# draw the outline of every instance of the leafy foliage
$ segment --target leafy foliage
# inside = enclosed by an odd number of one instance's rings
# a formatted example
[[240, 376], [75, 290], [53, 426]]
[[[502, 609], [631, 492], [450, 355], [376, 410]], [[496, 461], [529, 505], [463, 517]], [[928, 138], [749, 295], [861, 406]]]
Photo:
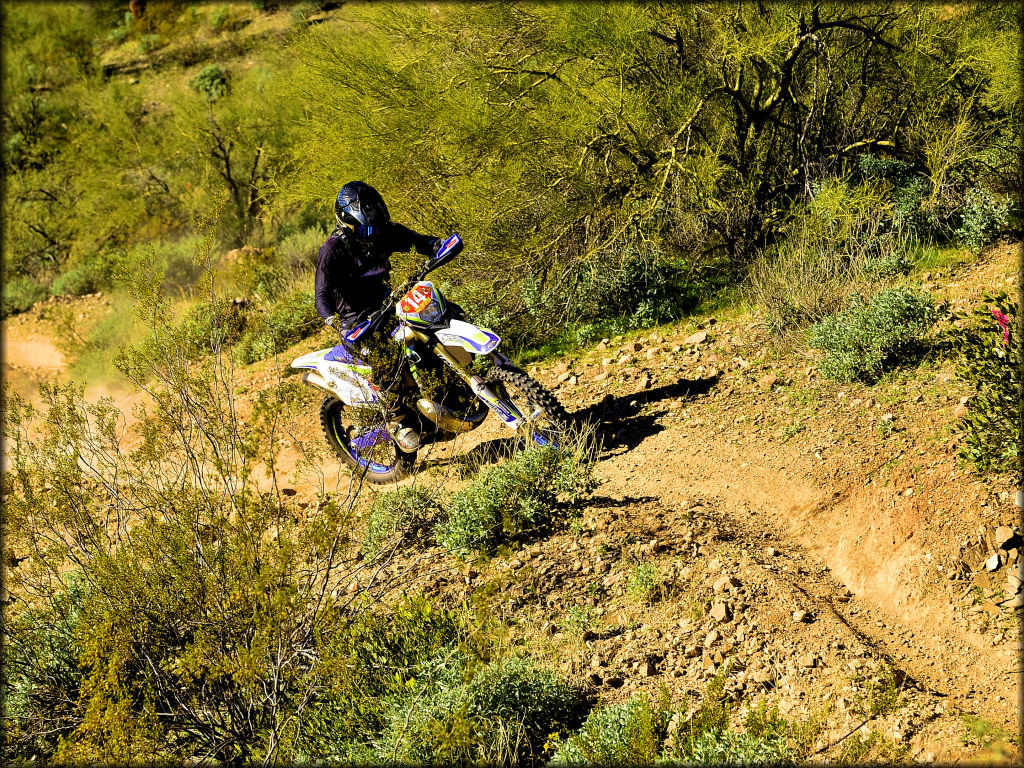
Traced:
[[960, 242], [974, 250], [979, 250], [994, 238], [1008, 224], [1012, 204], [1008, 198], [994, 194], [991, 190], [983, 187], [972, 187], [967, 194], [963, 208], [961, 225], [956, 231], [956, 237]]
[[627, 592], [635, 599], [641, 602], [653, 602], [662, 596], [664, 591], [664, 584], [657, 565], [653, 563], [641, 563], [636, 566], [630, 574], [627, 584]]
[[316, 312], [311, 289], [295, 286], [272, 301], [266, 309], [253, 317], [236, 345], [234, 355], [239, 362], [247, 364], [279, 353], [292, 344], [308, 336], [323, 327], [323, 321]]
[[747, 277], [747, 292], [765, 315], [765, 324], [770, 331], [779, 334], [802, 328], [840, 310], [846, 303], [851, 290], [868, 289], [881, 278], [906, 271], [909, 266], [907, 251], [909, 235], [895, 216], [894, 208], [883, 192], [869, 184], [853, 185], [840, 181], [827, 181], [817, 186], [815, 196], [804, 204], [796, 207], [780, 243], [762, 253], [752, 264]]
[[228, 72], [224, 67], [216, 64], [212, 64], [205, 67], [190, 84], [192, 88], [204, 96], [211, 103], [216, 101], [223, 97], [227, 96], [230, 91], [230, 82]]
[[41, 284], [31, 277], [21, 277], [14, 279], [5, 279], [3, 287], [3, 301], [0, 307], [0, 313], [3, 317], [28, 310], [33, 304], [47, 297], [47, 287]]
[[545, 446], [531, 445], [501, 465], [486, 468], [463, 490], [453, 494], [448, 506], [447, 515], [435, 528], [435, 535], [440, 543], [460, 555], [490, 551], [499, 545], [516, 541], [551, 524], [560, 499], [572, 503], [595, 488], [592, 459], [585, 441], [582, 437], [557, 449]]
[[1003, 292], [986, 297], [973, 314], [973, 321], [962, 328], [953, 328], [949, 333], [951, 347], [957, 351], [959, 359], [958, 374], [977, 391], [960, 423], [966, 433], [960, 454], [980, 471], [1010, 471], [1018, 469], [1024, 427], [1021, 390], [1023, 364], [1020, 325], [1020, 304]]
[[394, 759], [421, 764], [538, 764], [544, 756], [548, 736], [562, 728], [576, 727], [586, 704], [580, 693], [550, 671], [541, 669], [527, 659], [513, 658], [488, 664], [474, 674], [466, 675], [467, 669], [459, 663], [440, 673], [435, 682], [414, 699], [408, 699], [393, 711], [377, 752], [378, 760]]
[[[978, 35], [1013, 57], [1013, 51], [997, 42], [996, 29], [1012, 29], [1010, 15], [994, 10], [946, 15], [926, 11], [929, 23], [903, 9], [829, 6], [799, 20], [781, 7], [710, 14], [690, 6], [624, 6], [599, 11], [594, 6], [521, 4], [498, 11], [464, 6], [363, 8], [366, 35], [340, 36], [316, 29], [299, 43], [303, 79], [318, 97], [311, 121], [319, 129], [302, 143], [302, 154], [330, 158], [322, 168], [295, 178], [281, 199], [306, 202], [338, 178], [373, 178], [396, 207], [456, 227], [482, 251], [464, 254], [468, 281], [459, 302], [474, 308], [491, 307], [517, 342], [532, 343], [588, 310], [629, 322], [661, 322], [686, 306], [692, 293], [715, 287], [715, 274], [732, 276], [754, 253], [777, 242], [794, 206], [816, 199], [823, 184], [859, 171], [857, 161], [866, 152], [893, 155], [884, 175], [866, 164], [887, 196], [893, 222], [922, 214], [943, 222], [934, 232], [947, 236], [972, 178], [986, 177], [991, 188], [1010, 189], [1013, 170], [1010, 116], [1017, 97], [1011, 87], [983, 96], [985, 75], [966, 61], [967, 50], [946, 46], [947, 35]], [[337, 121], [333, 104], [339, 91], [356, 109], [359, 131]], [[617, 282], [611, 275], [656, 275], [681, 267], [682, 278]], [[962, 65], [967, 80], [953, 84], [947, 74]], [[333, 62], [350, 62], [342, 78]], [[646, 291], [670, 285], [663, 298]]]
[[587, 718], [580, 730], [561, 742], [551, 762], [552, 765], [585, 765], [606, 766], [629, 765], [650, 765], [656, 761], [667, 732], [669, 714], [664, 708], [653, 706], [647, 697], [635, 696], [624, 702], [595, 709]]
[[8, 753], [25, 756], [53, 754], [62, 738], [67, 738], [77, 726], [76, 707], [83, 683], [84, 671], [79, 659], [78, 639], [82, 630], [81, 621], [85, 589], [81, 579], [72, 571], [66, 578], [66, 585], [40, 604], [9, 612], [5, 626], [6, 668], [5, 719], [9, 726], [6, 737]]
[[894, 363], [915, 344], [919, 342], [932, 325], [936, 317], [933, 298], [908, 285], [877, 292], [867, 301], [857, 293], [851, 296], [848, 308], [814, 325], [810, 330], [810, 344], [826, 353], [818, 367], [826, 377], [841, 381], [860, 379], [870, 381], [878, 377], [886, 366]]
[[[239, 416], [229, 369], [214, 341], [221, 333], [213, 306], [210, 355], [192, 359], [190, 328], [176, 325], [157, 270], [144, 263], [132, 284], [152, 337], [144, 349], [122, 348], [118, 362], [124, 375], [150, 393], [150, 402], [135, 411], [134, 448], [124, 447], [125, 418], [110, 400], [86, 403], [78, 386], [47, 384], [40, 388], [42, 411], [5, 394], [3, 427], [11, 464], [4, 476], [6, 548], [29, 560], [11, 578], [19, 629], [7, 634], [21, 663], [20, 697], [25, 713], [16, 757], [28, 760], [34, 753], [48, 760], [102, 762], [206, 755], [225, 762], [294, 754], [297, 721], [320, 676], [317, 650], [347, 623], [330, 595], [351, 572], [338, 561], [348, 512], [324, 499], [318, 519], [300, 531], [286, 497], [259, 489], [255, 471], [262, 461], [272, 470], [277, 441], [276, 420], [283, 396], [258, 404], [244, 423]], [[38, 621], [54, 641], [48, 660], [27, 622]], [[81, 592], [71, 590], [60, 573], [75, 571]], [[212, 237], [207, 230], [204, 248], [207, 271]], [[75, 595], [71, 605], [60, 594]]]
[[370, 553], [376, 553], [397, 534], [401, 533], [402, 537], [415, 534], [427, 526], [442, 513], [442, 507], [437, 497], [438, 490], [421, 485], [409, 485], [387, 491], [375, 499], [370, 511], [370, 517], [363, 540], [363, 550]]

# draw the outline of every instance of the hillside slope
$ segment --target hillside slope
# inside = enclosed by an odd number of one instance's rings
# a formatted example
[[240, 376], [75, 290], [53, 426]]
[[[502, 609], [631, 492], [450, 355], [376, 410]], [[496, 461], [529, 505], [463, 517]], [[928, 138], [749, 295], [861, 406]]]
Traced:
[[[435, 550], [434, 566], [422, 570], [415, 587], [444, 601], [481, 604], [508, 623], [509, 640], [615, 701], [642, 690], [656, 696], [664, 684], [675, 702], [697, 695], [727, 660], [732, 666], [726, 690], [752, 707], [763, 699], [789, 717], [822, 719], [814, 744], [821, 760], [866, 756], [936, 761], [1020, 758], [1011, 740], [1017, 730], [1019, 657], [1016, 651], [1020, 530], [1011, 477], [979, 478], [958, 464], [956, 419], [967, 391], [947, 360], [896, 373], [873, 386], [831, 384], [817, 378], [813, 355], [803, 348], [773, 353], [754, 316], [733, 313], [599, 344], [532, 370], [579, 417], [598, 421], [603, 444], [597, 471], [602, 483], [579, 524], [519, 551], [468, 567]], [[1017, 289], [1019, 247], [998, 245], [970, 264], [924, 276], [930, 289], [954, 308], [967, 308], [989, 288]], [[44, 306], [5, 323], [5, 376], [30, 391], [32, 375], [54, 375], [64, 362], [53, 353]], [[284, 425], [290, 437], [277, 468], [302, 499], [321, 491], [300, 479], [301, 447], [320, 441], [312, 390]], [[450, 458], [503, 436], [490, 422], [478, 431], [423, 456], [421, 482], [447, 483]], [[314, 338], [279, 356], [238, 371], [240, 391], [250, 403], [297, 355], [317, 345]], [[654, 564], [660, 600], [635, 600], [637, 566]], [[328, 492], [348, 493], [348, 474], [331, 462], [324, 467]], [[1001, 544], [1004, 564], [990, 573], [983, 564]], [[81, 300], [83, 313], [102, 310], [101, 296]], [[137, 396], [120, 393], [124, 406]]]

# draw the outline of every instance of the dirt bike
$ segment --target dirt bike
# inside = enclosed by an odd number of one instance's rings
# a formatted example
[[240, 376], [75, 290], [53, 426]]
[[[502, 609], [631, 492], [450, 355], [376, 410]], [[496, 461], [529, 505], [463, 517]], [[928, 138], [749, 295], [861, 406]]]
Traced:
[[[302, 382], [326, 392], [319, 413], [325, 438], [340, 459], [374, 483], [395, 483], [412, 471], [419, 446], [449, 440], [480, 426], [490, 410], [511, 430], [539, 444], [556, 446], [569, 416], [555, 397], [497, 350], [501, 339], [487, 328], [467, 322], [464, 313], [444, 297], [438, 287], [423, 278], [457, 256], [464, 246], [457, 233], [447, 239], [409, 282], [393, 291], [382, 308], [347, 332], [341, 345], [300, 356], [290, 367], [304, 370]], [[401, 395], [414, 411], [418, 429], [398, 426], [393, 399], [370, 378], [372, 367], [354, 351], [360, 349], [360, 340], [369, 339], [394, 307], [398, 325], [390, 335], [398, 344], [402, 353], [398, 360]], [[481, 362], [490, 369], [481, 376]]]

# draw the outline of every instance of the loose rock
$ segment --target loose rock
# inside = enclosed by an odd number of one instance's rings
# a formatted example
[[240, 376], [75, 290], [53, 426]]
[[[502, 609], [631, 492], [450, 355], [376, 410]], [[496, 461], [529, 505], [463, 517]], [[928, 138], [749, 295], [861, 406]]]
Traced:
[[994, 543], [996, 547], [1003, 550], [1008, 549], [1008, 544], [1015, 538], [1015, 533], [1013, 529], [1007, 526], [1000, 526], [995, 530]]
[[684, 344], [689, 345], [699, 345], [703, 343], [707, 340], [707, 331], [698, 331], [684, 339]]
[[719, 623], [728, 622], [731, 616], [728, 606], [724, 601], [716, 600], [713, 605], [709, 614], [713, 620]]

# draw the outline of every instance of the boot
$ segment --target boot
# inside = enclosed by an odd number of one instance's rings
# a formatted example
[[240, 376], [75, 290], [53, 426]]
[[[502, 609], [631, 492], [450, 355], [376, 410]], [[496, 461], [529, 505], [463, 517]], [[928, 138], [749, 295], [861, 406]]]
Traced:
[[388, 429], [400, 450], [409, 453], [414, 452], [421, 446], [421, 437], [418, 431], [405, 425], [398, 421], [388, 421]]

